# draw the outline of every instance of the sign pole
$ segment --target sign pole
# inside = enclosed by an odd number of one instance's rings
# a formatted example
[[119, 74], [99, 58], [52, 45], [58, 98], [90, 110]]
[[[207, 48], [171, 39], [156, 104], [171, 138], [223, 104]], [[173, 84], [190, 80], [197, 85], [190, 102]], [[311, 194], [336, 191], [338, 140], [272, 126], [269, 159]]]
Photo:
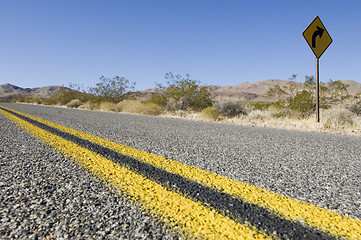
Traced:
[[320, 115], [319, 106], [319, 58], [316, 57], [316, 120], [319, 124], [320, 120], [320, 118], [319, 113]]

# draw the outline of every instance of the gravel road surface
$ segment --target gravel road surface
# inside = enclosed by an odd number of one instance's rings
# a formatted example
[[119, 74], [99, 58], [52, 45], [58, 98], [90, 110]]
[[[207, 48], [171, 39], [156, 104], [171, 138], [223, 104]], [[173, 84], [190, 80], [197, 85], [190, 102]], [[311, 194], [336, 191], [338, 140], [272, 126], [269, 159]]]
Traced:
[[[167, 118], [149, 117], [51, 107], [1, 103], [1, 105], [82, 131], [149, 152], [160, 155], [241, 181], [245, 182], [270, 190], [357, 218], [361, 220], [361, 138], [357, 137], [250, 127], [228, 125]], [[1, 117], [1, 137], [0, 156], [2, 160], [1, 188], [1, 198], [13, 203], [1, 206], [1, 219], [7, 219], [9, 225], [2, 225], [1, 231], [7, 231], [13, 218], [9, 215], [17, 201], [11, 197], [28, 196], [19, 194], [25, 186], [31, 194], [27, 203], [18, 203], [18, 207], [30, 215], [26, 218], [31, 221], [32, 208], [42, 208], [40, 199], [52, 199], [42, 196], [48, 185], [67, 192], [67, 184], [71, 184], [72, 188], [83, 190], [68, 198], [75, 198], [88, 193], [87, 201], [93, 199], [112, 210], [105, 210], [109, 215], [103, 219], [123, 213], [125, 219], [130, 218], [128, 225], [142, 234], [168, 236], [157, 223], [151, 222], [151, 228], [144, 232], [144, 223], [150, 220], [107, 189], [61, 156], [24, 133], [3, 117]], [[90, 209], [81, 211], [84, 217], [78, 219], [90, 232], [89, 220], [86, 224], [84, 218], [100, 219]], [[65, 218], [65, 213], [59, 217], [57, 213], [67, 208], [59, 207], [54, 218]], [[39, 202], [31, 203], [33, 197], [37, 196]], [[93, 202], [94, 211], [101, 210]], [[52, 205], [45, 200], [45, 206]], [[106, 231], [100, 227], [96, 231]], [[23, 169], [35, 169], [30, 172]], [[59, 175], [54, 174], [56, 168]], [[28, 178], [39, 179], [34, 181]], [[54, 183], [48, 179], [54, 179]], [[118, 234], [114, 229], [114, 234]]]
[[179, 239], [179, 237], [145, 214], [140, 211], [134, 206], [126, 202], [123, 198], [80, 168], [75, 164], [23, 131], [10, 121], [0, 114], [0, 239], [107, 239]]

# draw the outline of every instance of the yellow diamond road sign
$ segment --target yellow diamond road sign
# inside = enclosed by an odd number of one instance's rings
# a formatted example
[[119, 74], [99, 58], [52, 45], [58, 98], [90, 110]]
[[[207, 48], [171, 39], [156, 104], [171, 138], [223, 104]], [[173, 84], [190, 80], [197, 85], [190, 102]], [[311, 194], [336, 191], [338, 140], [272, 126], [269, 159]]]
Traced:
[[317, 58], [320, 58], [321, 56], [332, 42], [332, 39], [318, 16], [313, 20], [313, 21], [307, 28], [303, 33], [303, 35], [312, 50]]

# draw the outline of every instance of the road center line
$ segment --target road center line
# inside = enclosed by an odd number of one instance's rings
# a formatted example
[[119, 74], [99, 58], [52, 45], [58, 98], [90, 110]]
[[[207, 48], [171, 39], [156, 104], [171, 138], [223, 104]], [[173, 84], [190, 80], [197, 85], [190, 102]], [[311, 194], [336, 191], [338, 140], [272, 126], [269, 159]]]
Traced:
[[[175, 174], [174, 169], [175, 161], [165, 159], [161, 157], [143, 152], [144, 156], [134, 160], [134, 156], [129, 157], [130, 154], [124, 155], [119, 153], [119, 149], [127, 147], [113, 142], [112, 142], [46, 121], [27, 115], [7, 109], [1, 108], [4, 111], [13, 115], [44, 130], [49, 133], [57, 135], [82, 147], [92, 151], [123, 165], [135, 172], [144, 176], [158, 183], [169, 190], [177, 192], [214, 209], [237, 222], [245, 223], [249, 222], [252, 225], [269, 233], [277, 232], [278, 237], [302, 238], [301, 235], [307, 239], [332, 239], [333, 237], [320, 231], [322, 230], [337, 237], [341, 236], [346, 237], [353, 238], [359, 234], [360, 230], [360, 221], [340, 215], [312, 205], [304, 203], [264, 190], [249, 186], [218, 175], [209, 173], [199, 169], [178, 163], [178, 169]], [[307, 226], [296, 221], [302, 217], [302, 207], [306, 207], [306, 211], [311, 210], [311, 215], [321, 211], [321, 220], [325, 217], [332, 217], [326, 221], [333, 223], [328, 228], [324, 228], [321, 221], [316, 216], [310, 220], [306, 218]], [[286, 214], [270, 207], [273, 205], [278, 205], [280, 200], [282, 204], [290, 204], [287, 211], [294, 211], [298, 215], [298, 219], [291, 218]], [[254, 194], [258, 195], [258, 201], [250, 200], [251, 190], [254, 190]], [[328, 230], [338, 226], [342, 226], [346, 223], [348, 227], [338, 228], [337, 232]], [[143, 155], [138, 152], [134, 153], [134, 149], [126, 149], [136, 155]], [[154, 158], [153, 160], [141, 161], [148, 157]], [[276, 197], [276, 200], [266, 200], [271, 197]], [[321, 222], [321, 224], [309, 224], [315, 222]], [[206, 173], [204, 178], [198, 176]], [[170, 166], [174, 168], [170, 169], [164, 166]], [[113, 145], [118, 147], [108, 147]], [[244, 186], [244, 190], [239, 188]], [[315, 227], [320, 230], [314, 230]], [[158, 161], [154, 160], [159, 157]], [[162, 164], [159, 163], [163, 160]]]

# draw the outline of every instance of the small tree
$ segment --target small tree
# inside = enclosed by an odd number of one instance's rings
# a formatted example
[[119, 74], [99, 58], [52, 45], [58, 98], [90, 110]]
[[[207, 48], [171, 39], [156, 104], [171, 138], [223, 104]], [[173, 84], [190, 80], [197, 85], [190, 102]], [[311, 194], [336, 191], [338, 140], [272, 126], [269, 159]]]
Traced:
[[69, 87], [63, 87], [65, 86], [60, 87], [60, 92], [56, 94], [51, 95], [46, 101], [47, 104], [54, 104], [58, 103], [63, 105], [68, 103], [73, 100], [76, 99], [80, 100], [83, 103], [89, 101], [94, 97], [92, 94], [88, 93], [84, 90], [82, 86], [73, 83], [69, 83]]
[[340, 81], [341, 80], [333, 81], [331, 78], [329, 84], [328, 82], [328, 87], [325, 87], [323, 90], [321, 87], [321, 94], [323, 95], [323, 99], [325, 102], [325, 103], [329, 105], [329, 104], [342, 101], [349, 98], [350, 96], [347, 89], [350, 86], [347, 84], [345, 84]]
[[190, 109], [194, 110], [199, 111], [207, 107], [212, 106], [213, 102], [212, 101], [210, 92], [209, 87], [205, 86], [199, 86], [199, 81], [194, 80], [190, 79], [190, 75], [186, 73], [186, 77], [183, 77], [179, 74], [175, 75], [170, 72], [165, 74], [165, 79], [167, 79], [167, 87], [160, 84], [156, 84], [159, 88], [163, 89], [163, 92], [153, 95], [148, 101], [153, 102], [165, 107], [169, 110], [173, 111], [176, 110], [185, 110]]
[[276, 84], [275, 86], [270, 88], [267, 95], [273, 96], [277, 96], [278, 100], [275, 104], [275, 106], [280, 108], [292, 110], [288, 113], [293, 113], [300, 117], [304, 117], [314, 112], [315, 108], [314, 100], [315, 96], [315, 82], [313, 76], [305, 76], [305, 82], [304, 84], [296, 82], [297, 74], [293, 74], [285, 86], [282, 87]]
[[[268, 90], [268, 95], [278, 96], [278, 100], [275, 105], [282, 108], [286, 108], [292, 110], [293, 113], [299, 114], [303, 117], [308, 115], [315, 111], [316, 85], [314, 76], [305, 76], [305, 80], [304, 84], [295, 82], [297, 75], [293, 74], [289, 82], [283, 87], [276, 85]], [[332, 81], [331, 79], [329, 83], [320, 83], [320, 108], [329, 108], [332, 103], [339, 102], [350, 97], [349, 96], [347, 89], [350, 86], [339, 81]]]
[[81, 97], [81, 92], [70, 87], [66, 87], [62, 86], [60, 89], [60, 93], [58, 94], [53, 95], [49, 98], [53, 98], [57, 100], [55, 101], [63, 105], [68, 103], [69, 102], [74, 99], [80, 99]]
[[[350, 96], [347, 89], [350, 85], [342, 83], [340, 80], [334, 81], [331, 78], [328, 83], [322, 83], [322, 81], [319, 85], [320, 91], [320, 107], [323, 108], [329, 108], [333, 103], [340, 102], [350, 97]], [[305, 79], [304, 89], [310, 92], [315, 99], [316, 93], [316, 85], [314, 76], [307, 76], [306, 74]]]
[[314, 110], [314, 103], [312, 93], [306, 90], [303, 90], [299, 92], [293, 97], [291, 97], [288, 99], [289, 107], [291, 110], [296, 112], [300, 114], [301, 117], [304, 117], [310, 115]]
[[110, 78], [106, 78], [103, 76], [100, 77], [100, 82], [96, 84], [96, 87], [93, 87], [89, 89], [90, 93], [94, 94], [97, 98], [99, 102], [101, 101], [118, 102], [124, 100], [124, 95], [131, 90], [134, 90], [135, 83], [131, 82], [127, 79], [123, 77], [116, 76], [111, 79]]

